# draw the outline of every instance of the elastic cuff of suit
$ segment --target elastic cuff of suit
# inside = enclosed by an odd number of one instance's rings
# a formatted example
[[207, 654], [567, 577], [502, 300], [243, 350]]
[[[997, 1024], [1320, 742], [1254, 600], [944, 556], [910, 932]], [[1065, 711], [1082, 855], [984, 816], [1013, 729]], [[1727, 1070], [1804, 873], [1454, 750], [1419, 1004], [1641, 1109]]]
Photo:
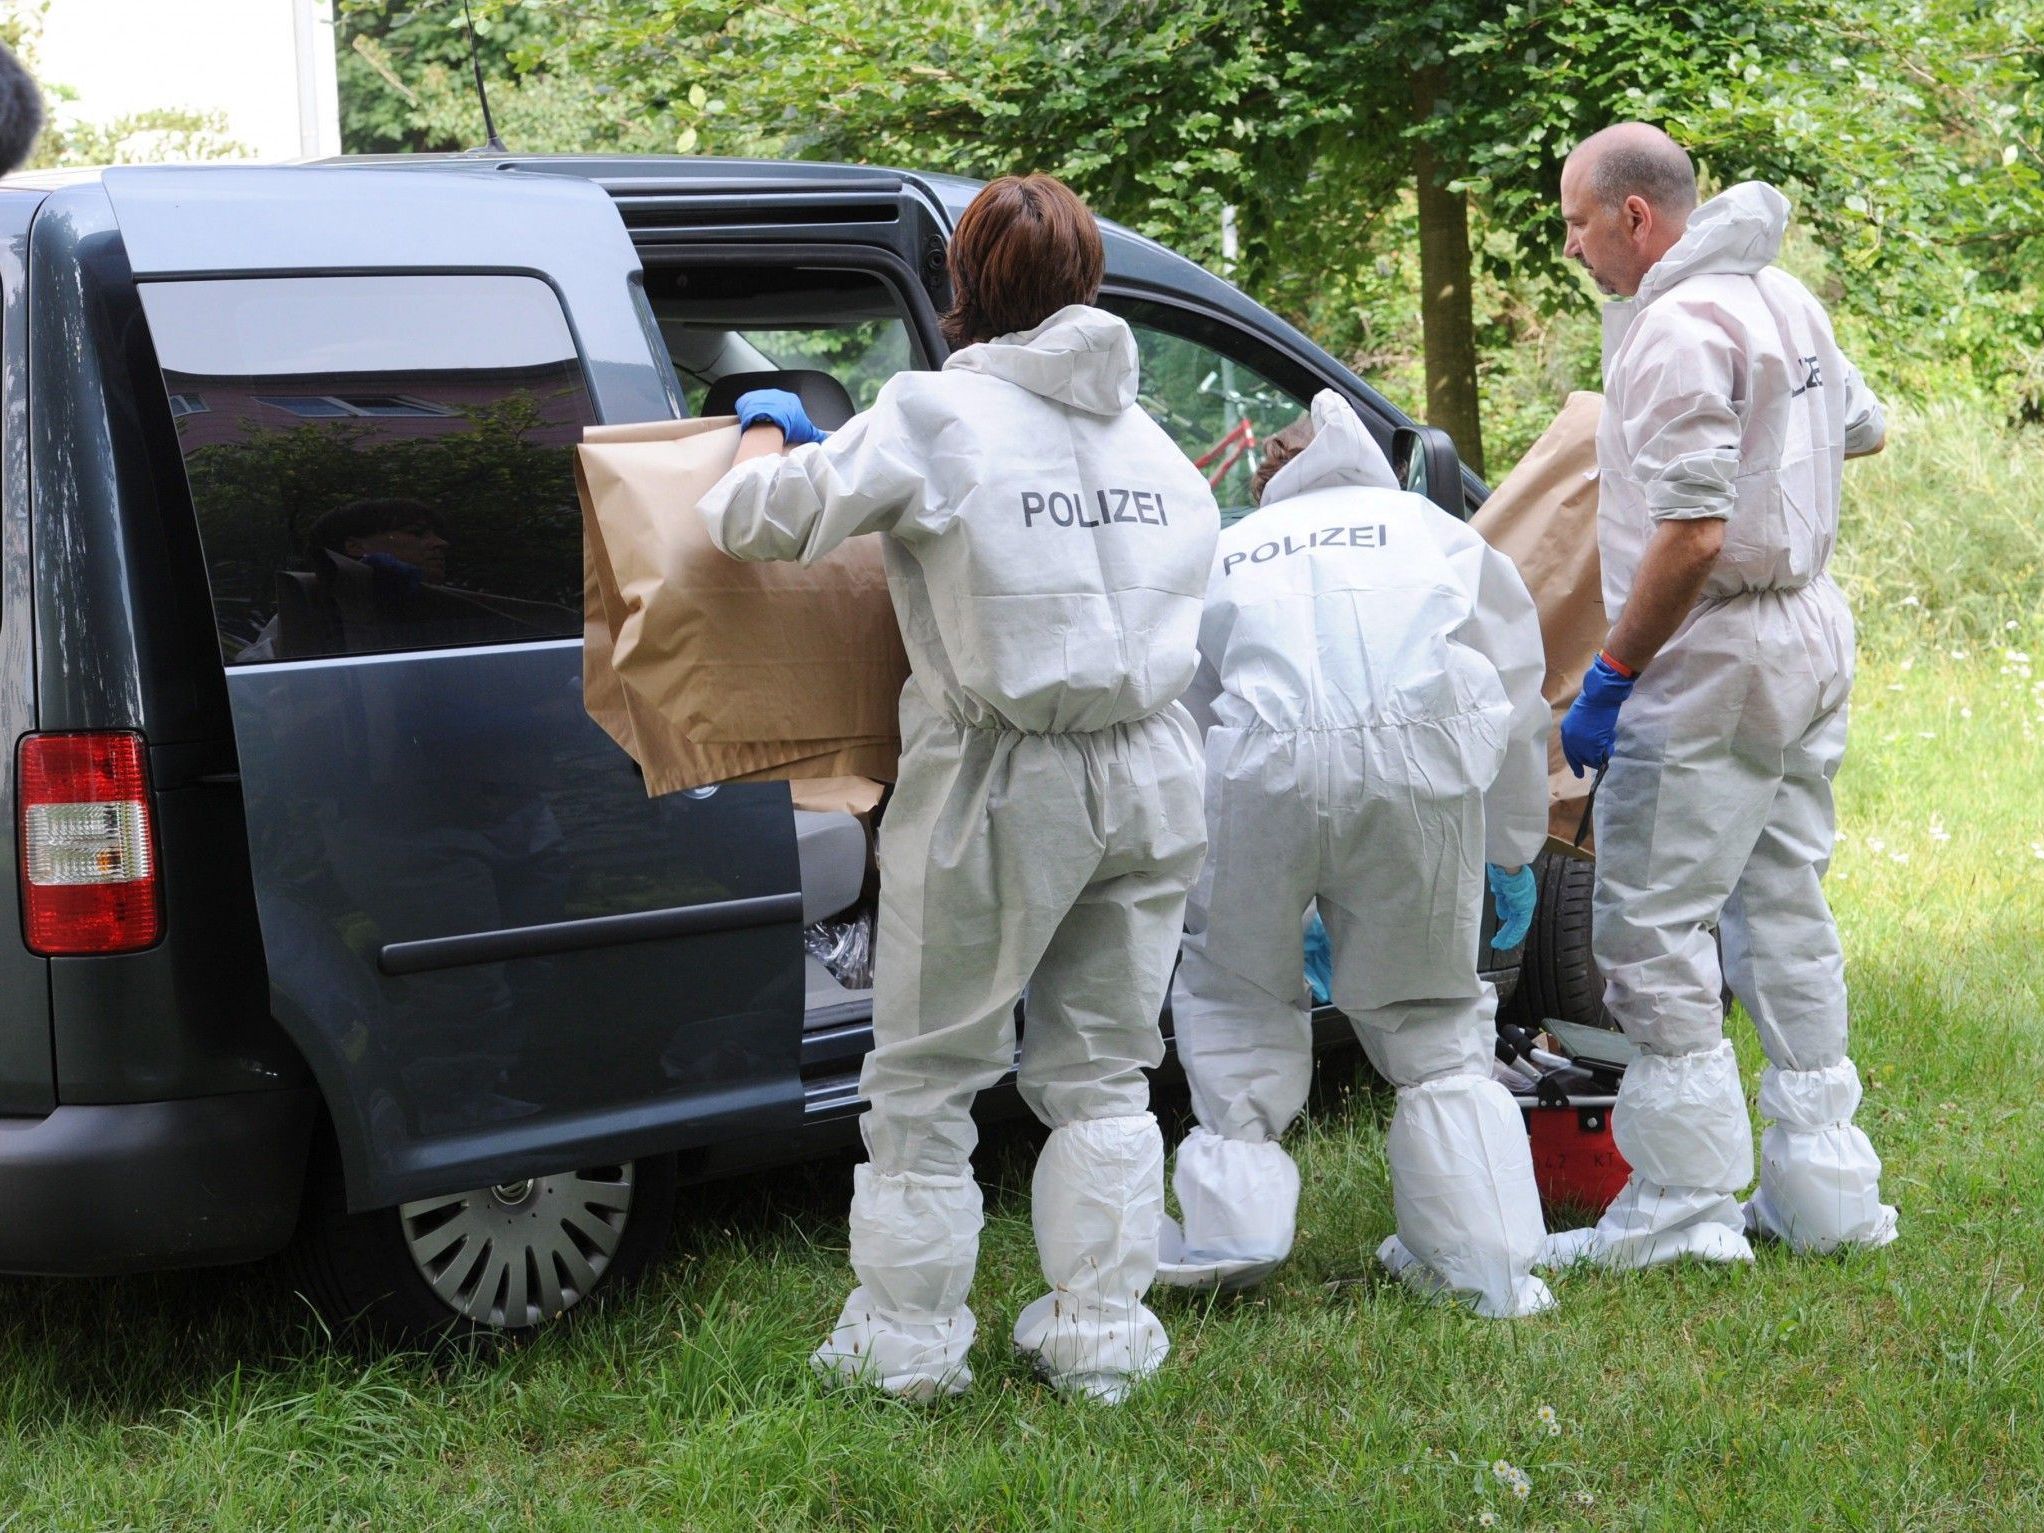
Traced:
[[1808, 1071], [1789, 1071], [1769, 1066], [1762, 1071], [1758, 1100], [1760, 1115], [1794, 1131], [1815, 1131], [1852, 1122], [1862, 1099], [1862, 1084], [1854, 1063], [1847, 1057], [1830, 1066]]

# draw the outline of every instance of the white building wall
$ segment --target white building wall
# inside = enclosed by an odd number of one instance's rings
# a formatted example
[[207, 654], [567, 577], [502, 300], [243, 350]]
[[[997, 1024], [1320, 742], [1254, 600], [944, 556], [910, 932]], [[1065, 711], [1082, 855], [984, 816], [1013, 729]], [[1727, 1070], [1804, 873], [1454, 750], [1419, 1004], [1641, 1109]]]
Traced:
[[332, 0], [53, 0], [35, 47], [35, 68], [44, 79], [77, 92], [59, 111], [78, 120], [104, 123], [126, 114], [161, 108], [217, 113], [225, 119], [224, 134], [264, 161], [338, 155], [340, 142]]

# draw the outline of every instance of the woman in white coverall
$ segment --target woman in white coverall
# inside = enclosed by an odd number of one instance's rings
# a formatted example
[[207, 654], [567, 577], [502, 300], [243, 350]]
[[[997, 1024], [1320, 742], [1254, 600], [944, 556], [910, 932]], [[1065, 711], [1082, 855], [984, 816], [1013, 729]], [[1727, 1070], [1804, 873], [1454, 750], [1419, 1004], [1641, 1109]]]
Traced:
[[1532, 876], [1523, 869], [1546, 838], [1544, 653], [1536, 608], [1513, 565], [1464, 524], [1397, 486], [1388, 462], [1346, 400], [1329, 390], [1312, 402], [1312, 438], [1267, 481], [1259, 510], [1223, 532], [1208, 589], [1195, 696], [1216, 718], [1205, 739], [1210, 856], [1193, 896], [1173, 998], [1174, 1029], [1199, 1124], [1178, 1150], [1174, 1181], [1185, 1223], [1166, 1229], [1160, 1281], [1192, 1286], [1254, 1282], [1286, 1257], [1294, 1238], [1300, 1176], [1278, 1140], [1305, 1105], [1311, 1073], [1311, 1016], [1301, 968], [1301, 912], [1316, 900], [1332, 947], [1332, 1001], [1350, 1017], [1375, 1067], [1398, 1089], [1387, 1149], [1398, 1228], [1378, 1252], [1385, 1265], [1424, 1291], [1453, 1294], [1489, 1317], [1527, 1315], [1553, 1303], [1532, 1269], [1545, 1235], [1526, 1131], [1512, 1097], [1491, 1078], [1496, 995], [1476, 970], [1485, 859], [1529, 918]]
[[[1557, 1237], [1554, 1254], [1629, 1269], [1687, 1257], [1750, 1261], [1752, 1232], [1816, 1252], [1892, 1241], [1897, 1214], [1880, 1200], [1878, 1157], [1853, 1119], [1862, 1088], [1848, 1055], [1843, 953], [1820, 883], [1834, 843], [1832, 781], [1843, 757], [1854, 654], [1852, 617], [1827, 568], [1837, 537], [1842, 459], [1881, 448], [1881, 408], [1836, 344], [1824, 309], [1796, 279], [1775, 268], [1789, 205], [1771, 186], [1744, 182], [1697, 209], [1689, 157], [1655, 128], [1629, 123], [1596, 135], [1572, 154], [1561, 182], [1570, 253], [1621, 301], [1607, 306], [1598, 526], [1605, 604], [1617, 623], [1560, 730], [1571, 766], [1609, 769], [1595, 806], [1598, 855], [1593, 940], [1610, 1011], [1643, 1052], [1626, 1072], [1613, 1114], [1614, 1137], [1633, 1174], [1595, 1229]], [[1768, 1118], [1757, 1191], [1742, 1210], [1737, 1196], [1753, 1178], [1752, 1132], [1732, 1046], [1724, 1035], [1717, 929], [1726, 980], [1754, 1018], [1766, 1056], [1758, 1103]]]
[[1127, 323], [1094, 307], [1105, 261], [1093, 215], [1052, 177], [994, 181], [963, 214], [949, 252], [956, 300], [944, 327], [956, 349], [940, 372], [904, 372], [886, 383], [872, 408], [820, 443], [790, 396], [739, 402], [748, 441], [779, 426], [814, 444], [740, 463], [700, 504], [715, 542], [738, 559], [816, 559], [848, 537], [878, 531], [913, 674], [902, 695], [900, 778], [881, 825], [874, 1048], [863, 1065], [865, 1163], [855, 1170], [850, 1257], [858, 1283], [813, 1364], [918, 1399], [965, 1388], [975, 1323], [967, 1302], [983, 1217], [972, 1169], [974, 1096], [1015, 1066], [1015, 1004], [1027, 989], [1019, 1090], [1052, 1131], [1034, 1173], [1033, 1218], [1048, 1292], [1022, 1311], [1013, 1342], [1058, 1387], [1114, 1401], [1164, 1359], [1169, 1343], [1143, 1298], [1153, 1276], [1163, 1200], [1163, 1147], [1143, 1071], [1162, 1060], [1159, 1020], [1188, 892], [1205, 850], [1198, 740], [1179, 698], [1195, 672], [1199, 616], [1219, 520], [1207, 483], [1137, 403], [1138, 357]]

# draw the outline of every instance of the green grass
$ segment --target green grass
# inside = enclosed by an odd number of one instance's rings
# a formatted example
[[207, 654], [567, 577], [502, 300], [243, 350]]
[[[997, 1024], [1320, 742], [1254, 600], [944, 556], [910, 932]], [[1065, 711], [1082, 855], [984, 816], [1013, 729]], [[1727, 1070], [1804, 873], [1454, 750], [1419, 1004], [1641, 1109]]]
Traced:
[[[1006, 1326], [1037, 1288], [1025, 1190], [1033, 1136], [1015, 1129], [988, 1136], [989, 1231], [977, 1289], [979, 1384], [964, 1400], [929, 1410], [819, 1392], [802, 1364], [842, 1299], [849, 1159], [701, 1190], [681, 1222], [671, 1259], [642, 1293], [497, 1360], [403, 1356], [365, 1362], [333, 1347], [268, 1273], [225, 1272], [94, 1283], [0, 1282], [0, 1529], [93, 1528], [900, 1528], [1462, 1528], [1657, 1528], [2032, 1529], [2044, 1526], [2044, 1032], [2039, 936], [2044, 932], [2044, 696], [2022, 656], [2044, 638], [2033, 560], [1950, 551], [1970, 572], [1900, 607], [1934, 557], [1890, 565], [1866, 540], [1899, 518], [1962, 538], [1970, 520], [2038, 500], [1931, 496], [1946, 474], [2020, 496], [2008, 449], [1947, 462], [1907, 432], [1877, 503], [1858, 485], [1852, 580], [1889, 615], [1868, 626], [1833, 887], [1850, 961], [1857, 1058], [1871, 1086], [1861, 1119], [1883, 1156], [1903, 1238], [1887, 1251], [1811, 1261], [1766, 1248], [1752, 1269], [1568, 1277], [1553, 1315], [1496, 1325], [1421, 1305], [1380, 1278], [1369, 1255], [1392, 1223], [1381, 1149], [1389, 1103], [1343, 1063], [1322, 1083], [1320, 1109], [1297, 1143], [1307, 1183], [1298, 1255], [1263, 1293], [1229, 1302], [1158, 1301], [1177, 1351], [1156, 1384], [1119, 1412], [1050, 1396], [1007, 1356]], [[1488, 1467], [1502, 1457], [1531, 1475], [1530, 1499], [1515, 1503]], [[1750, 1073], [1759, 1063], [1743, 1018], [1733, 1026]]]

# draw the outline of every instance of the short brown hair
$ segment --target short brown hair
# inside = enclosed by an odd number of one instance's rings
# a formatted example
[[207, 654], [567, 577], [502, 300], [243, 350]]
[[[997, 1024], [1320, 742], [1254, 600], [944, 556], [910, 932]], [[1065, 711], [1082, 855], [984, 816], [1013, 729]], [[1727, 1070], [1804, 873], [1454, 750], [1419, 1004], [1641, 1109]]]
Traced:
[[1302, 415], [1265, 440], [1261, 447], [1259, 462], [1251, 477], [1250, 488], [1254, 501], [1260, 505], [1269, 482], [1276, 474], [1313, 440], [1316, 430], [1310, 415]]
[[1061, 181], [1046, 174], [1001, 177], [985, 186], [960, 217], [947, 254], [954, 301], [940, 323], [943, 334], [953, 348], [1032, 329], [1063, 307], [1094, 302], [1104, 277], [1104, 251], [1095, 218], [1084, 202]]

